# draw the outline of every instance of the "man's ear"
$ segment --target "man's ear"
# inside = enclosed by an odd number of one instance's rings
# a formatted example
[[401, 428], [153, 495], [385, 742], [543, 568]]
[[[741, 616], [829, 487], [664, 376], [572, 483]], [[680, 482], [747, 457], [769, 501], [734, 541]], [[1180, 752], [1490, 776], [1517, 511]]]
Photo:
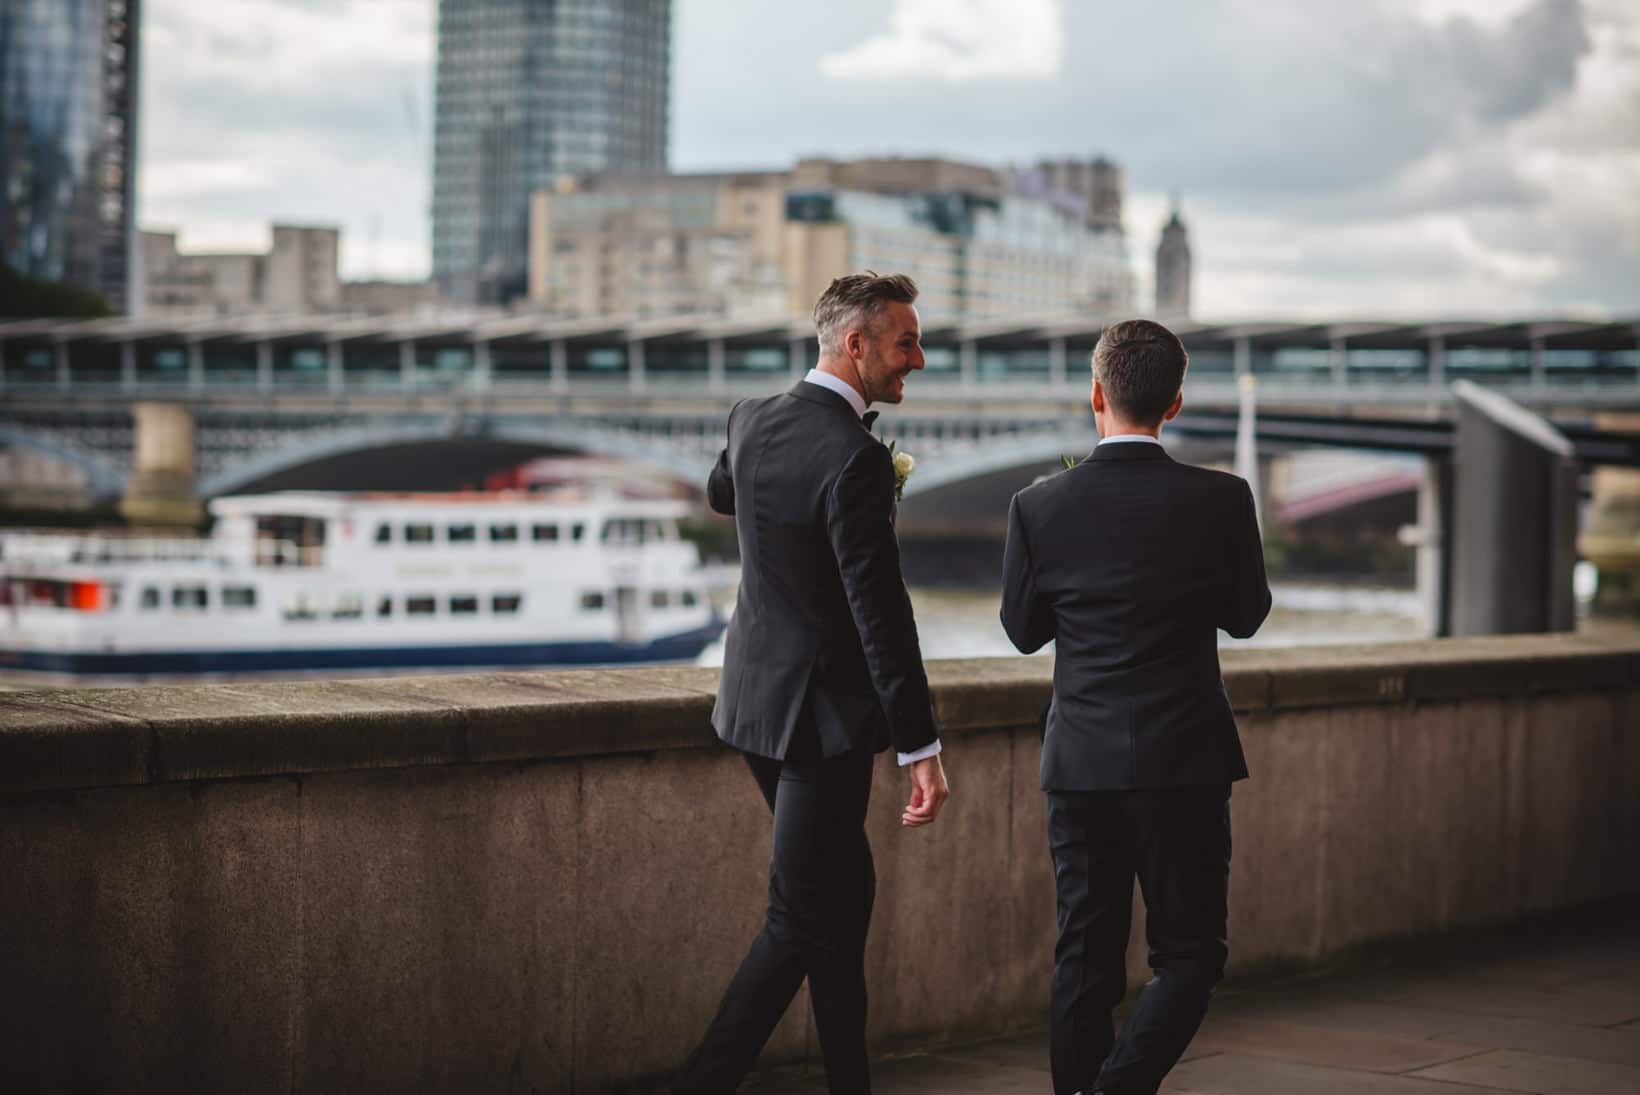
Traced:
[[1101, 414], [1105, 412], [1107, 407], [1107, 400], [1100, 381], [1096, 377], [1092, 383], [1092, 390], [1090, 400], [1091, 407], [1096, 414]]
[[843, 343], [846, 356], [856, 360], [864, 356], [864, 347], [865, 333], [863, 329], [854, 328], [847, 331]]
[[1180, 411], [1182, 407], [1182, 387], [1165, 413], [1162, 420], [1164, 422], [1172, 420]]

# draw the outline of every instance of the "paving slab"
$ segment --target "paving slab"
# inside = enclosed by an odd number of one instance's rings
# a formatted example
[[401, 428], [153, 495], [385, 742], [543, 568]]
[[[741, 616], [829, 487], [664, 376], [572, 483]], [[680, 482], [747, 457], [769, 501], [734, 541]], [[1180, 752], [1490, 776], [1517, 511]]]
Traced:
[[1611, 1063], [1499, 1050], [1419, 1071], [1417, 1076], [1459, 1084], [1487, 1086], [1513, 1092], [1528, 1092], [1534, 1095], [1633, 1095], [1640, 1090], [1640, 1069]]
[[1220, 1054], [1181, 1064], [1170, 1075], [1160, 1090], [1165, 1093], [1203, 1095], [1480, 1095], [1511, 1090], [1485, 1086], [1478, 1082], [1459, 1088], [1439, 1080], [1332, 1068], [1233, 1054]]

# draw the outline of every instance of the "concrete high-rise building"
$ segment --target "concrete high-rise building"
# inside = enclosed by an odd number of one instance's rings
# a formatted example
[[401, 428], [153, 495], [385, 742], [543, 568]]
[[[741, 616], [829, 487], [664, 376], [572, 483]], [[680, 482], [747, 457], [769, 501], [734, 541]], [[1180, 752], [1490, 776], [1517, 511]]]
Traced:
[[179, 251], [175, 232], [141, 232], [144, 312], [154, 315], [322, 314], [345, 310], [344, 287], [338, 274], [339, 230], [333, 227], [272, 225], [272, 246], [268, 252], [222, 253], [186, 253]]
[[1105, 158], [1099, 157], [1089, 160], [1041, 160], [1032, 171], [1047, 189], [1076, 196], [1085, 203], [1085, 217], [1090, 226], [1123, 232], [1123, 199], [1125, 184], [1121, 166]]
[[1132, 279], [1121, 232], [1088, 224], [1083, 208], [1049, 196], [1015, 191], [1010, 174], [977, 165], [931, 160], [802, 160], [791, 171], [652, 176], [594, 175], [535, 194], [531, 229], [530, 302], [553, 314], [567, 317], [705, 315], [746, 318], [803, 318], [834, 276], [866, 268], [910, 274], [920, 284], [919, 311], [930, 321], [1057, 313], [1116, 316], [1132, 308]]
[[137, 109], [139, 0], [5, 0], [0, 5], [0, 260], [28, 277], [61, 282], [101, 294], [115, 311], [130, 311], [136, 306], [134, 202]]
[[609, 170], [657, 173], [667, 165], [671, 0], [440, 0], [436, 83], [432, 245], [433, 275], [447, 298], [458, 304], [503, 303], [527, 292], [530, 194], [565, 177]]
[[1191, 271], [1192, 263], [1187, 229], [1181, 217], [1178, 203], [1176, 199], [1169, 219], [1163, 228], [1155, 259], [1155, 316], [1163, 322], [1187, 320], [1190, 316], [1191, 304]]

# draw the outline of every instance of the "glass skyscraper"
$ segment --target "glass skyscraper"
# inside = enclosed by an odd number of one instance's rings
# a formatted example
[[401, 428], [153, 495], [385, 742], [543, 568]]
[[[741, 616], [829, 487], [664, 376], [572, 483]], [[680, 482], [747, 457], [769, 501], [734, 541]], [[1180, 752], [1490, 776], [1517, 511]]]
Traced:
[[101, 293], [115, 311], [128, 311], [133, 301], [134, 208], [139, 0], [0, 0], [0, 259], [23, 274]]
[[671, 0], [439, 0], [433, 202], [433, 274], [448, 299], [458, 303], [501, 303], [526, 293], [530, 194], [565, 177], [609, 169], [664, 171], [668, 133]]

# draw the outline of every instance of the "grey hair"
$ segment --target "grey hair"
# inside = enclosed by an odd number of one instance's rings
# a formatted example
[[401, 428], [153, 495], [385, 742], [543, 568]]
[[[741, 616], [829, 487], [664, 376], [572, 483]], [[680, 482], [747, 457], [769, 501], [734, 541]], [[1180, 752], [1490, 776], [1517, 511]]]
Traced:
[[842, 341], [848, 330], [856, 328], [869, 329], [889, 302], [914, 303], [919, 291], [913, 279], [905, 274], [880, 275], [868, 270], [863, 273], [846, 275], [833, 280], [817, 301], [813, 314], [821, 354], [838, 355], [842, 353]]

